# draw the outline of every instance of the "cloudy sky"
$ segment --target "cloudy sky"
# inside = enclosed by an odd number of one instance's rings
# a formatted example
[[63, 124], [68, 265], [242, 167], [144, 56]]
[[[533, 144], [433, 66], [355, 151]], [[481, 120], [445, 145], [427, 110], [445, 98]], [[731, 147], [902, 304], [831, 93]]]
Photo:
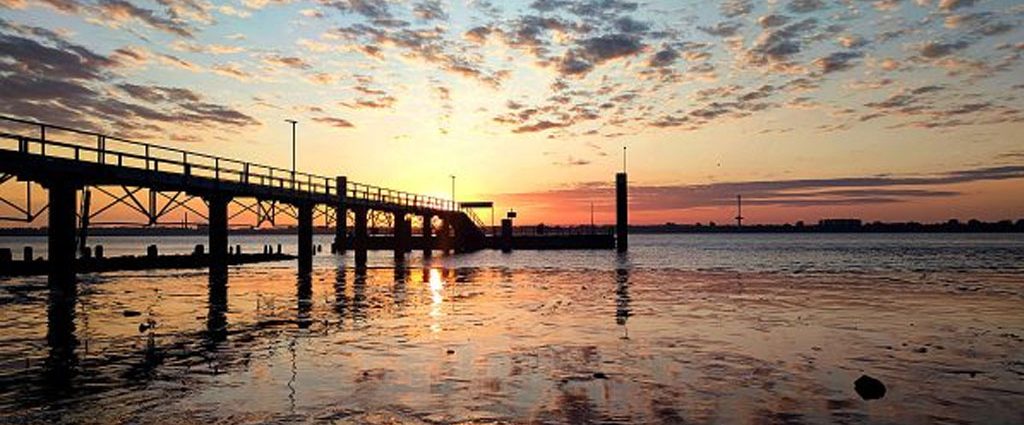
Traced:
[[229, 0], [0, 0], [0, 113], [111, 132], [133, 138], [286, 167], [290, 165], [290, 119], [299, 120], [299, 168], [312, 172], [447, 197], [452, 173], [457, 176], [458, 199], [494, 199], [501, 209], [516, 208], [525, 222], [586, 222], [594, 202], [599, 222], [612, 220], [610, 184], [627, 147], [635, 222], [729, 222], [735, 195], [744, 194], [748, 222], [763, 223], [852, 216], [872, 220], [1002, 219], [1024, 217], [1024, 68], [1024, 4], [1018, 1], [964, 0], [588, 1]]

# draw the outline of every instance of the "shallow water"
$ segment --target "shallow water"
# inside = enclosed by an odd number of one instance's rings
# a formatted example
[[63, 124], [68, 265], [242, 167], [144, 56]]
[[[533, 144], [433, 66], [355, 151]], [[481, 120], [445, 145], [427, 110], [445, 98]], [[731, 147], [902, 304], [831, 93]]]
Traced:
[[[49, 300], [44, 278], [0, 280], [0, 422], [133, 423], [616, 423], [1024, 423], [1024, 286], [1020, 274], [1023, 240], [1020, 236], [934, 237], [900, 243], [891, 239], [847, 241], [824, 235], [797, 244], [782, 240], [704, 239], [704, 246], [685, 236], [635, 236], [631, 253], [621, 257], [609, 252], [482, 253], [425, 260], [416, 255], [397, 268], [383, 252], [372, 256], [370, 269], [356, 270], [342, 257], [320, 256], [310, 277], [297, 276], [292, 262], [242, 266], [212, 280], [205, 270], [108, 273], [82, 276], [76, 303], [66, 310]], [[863, 401], [852, 388], [861, 373], [883, 380], [889, 391], [882, 400]], [[857, 252], [876, 252], [862, 259]]]

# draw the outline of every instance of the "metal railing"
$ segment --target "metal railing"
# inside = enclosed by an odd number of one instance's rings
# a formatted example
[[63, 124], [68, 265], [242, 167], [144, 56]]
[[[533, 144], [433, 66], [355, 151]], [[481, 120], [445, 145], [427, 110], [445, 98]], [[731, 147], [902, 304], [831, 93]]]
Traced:
[[[23, 132], [0, 131], [0, 150], [16, 150], [20, 153], [67, 159], [148, 171], [174, 173], [186, 177], [197, 177], [229, 182], [294, 191], [304, 194], [327, 195], [337, 195], [338, 190], [335, 178], [288, 170], [275, 167], [175, 148], [145, 143], [99, 133], [0, 115], [0, 122], [7, 125], [26, 126], [38, 131], [37, 135], [29, 135]], [[456, 206], [452, 200], [400, 191], [356, 182], [347, 181], [346, 198], [397, 206], [445, 210], [455, 210]], [[89, 138], [77, 143], [52, 140], [54, 132]], [[10, 144], [16, 140], [16, 147]]]

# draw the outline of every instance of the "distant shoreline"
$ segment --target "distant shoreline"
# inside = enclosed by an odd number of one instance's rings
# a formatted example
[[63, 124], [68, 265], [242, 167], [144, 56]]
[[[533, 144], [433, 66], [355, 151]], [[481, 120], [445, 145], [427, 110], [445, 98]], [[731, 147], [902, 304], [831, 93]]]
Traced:
[[[668, 223], [660, 225], [636, 225], [629, 228], [630, 234], [725, 234], [748, 233], [948, 233], [1024, 233], [1024, 220], [991, 222], [970, 221], [966, 222], [951, 221], [943, 223], [869, 223], [849, 222], [842, 225], [814, 224], [805, 225], [801, 223], [791, 224], [754, 225], [738, 227], [734, 225], [696, 224], [682, 224]], [[206, 236], [206, 228], [156, 227], [107, 227], [89, 229], [90, 236]], [[516, 226], [515, 234], [569, 233], [585, 234], [590, 232], [599, 233], [609, 233], [615, 229], [612, 225], [601, 225], [592, 227], [588, 225], [556, 226]], [[298, 233], [294, 226], [262, 229], [240, 228], [231, 229], [231, 233], [237, 235], [269, 235]], [[46, 227], [29, 228], [0, 228], [0, 237], [25, 236], [46, 236]], [[334, 228], [316, 227], [313, 233], [323, 235], [334, 235]]]

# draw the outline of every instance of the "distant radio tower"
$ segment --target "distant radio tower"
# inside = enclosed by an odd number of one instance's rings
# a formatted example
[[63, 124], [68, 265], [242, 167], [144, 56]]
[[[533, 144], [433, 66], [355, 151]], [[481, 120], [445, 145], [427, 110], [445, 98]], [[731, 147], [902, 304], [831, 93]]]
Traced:
[[737, 214], [735, 218], [737, 225], [738, 229], [742, 227], [742, 221], [744, 218], [742, 215], [742, 200], [741, 195], [737, 195]]

